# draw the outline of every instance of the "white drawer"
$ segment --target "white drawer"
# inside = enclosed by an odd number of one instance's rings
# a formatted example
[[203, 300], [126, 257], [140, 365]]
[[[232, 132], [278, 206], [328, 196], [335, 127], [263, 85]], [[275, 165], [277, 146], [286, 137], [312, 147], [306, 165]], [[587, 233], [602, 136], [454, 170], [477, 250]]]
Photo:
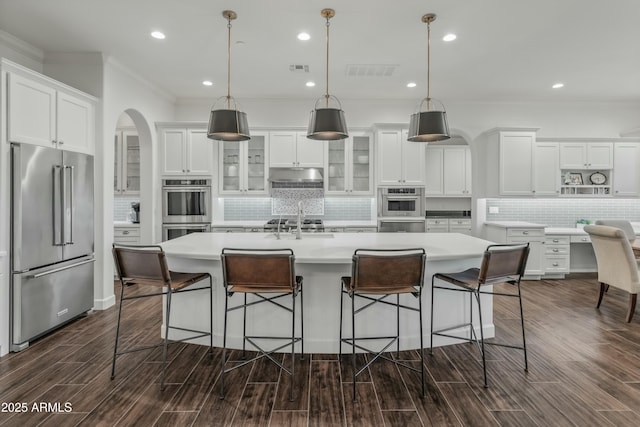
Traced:
[[571, 240], [569, 236], [551, 236], [547, 235], [545, 238], [545, 244], [550, 245], [567, 245], [569, 244]]
[[540, 229], [513, 228], [507, 229], [507, 237], [544, 237], [544, 229], [540, 228]]
[[247, 227], [243, 230], [246, 232], [264, 232], [264, 228], [262, 227]]
[[451, 227], [456, 226], [465, 226], [470, 228], [471, 226], [471, 219], [449, 219], [449, 224]]
[[569, 272], [569, 263], [570, 257], [545, 257], [544, 264], [544, 268], [545, 272]]
[[128, 236], [122, 237], [114, 236], [114, 242], [120, 244], [128, 244], [135, 245], [140, 244], [139, 237], [135, 236]]
[[588, 235], [586, 236], [577, 235], [575, 236], [571, 236], [571, 243], [590, 243], [591, 241], [589, 236]]
[[245, 228], [243, 227], [213, 227], [211, 231], [214, 232], [245, 232]]
[[344, 232], [344, 228], [340, 227], [328, 227], [324, 229], [328, 232], [337, 233]]
[[119, 237], [139, 237], [140, 235], [140, 231], [139, 227], [115, 227], [114, 230], [114, 237], [118, 238]]
[[548, 255], [569, 255], [570, 251], [570, 249], [569, 245], [547, 245], [545, 250], [545, 254]]
[[448, 219], [428, 219], [426, 220], [427, 228], [431, 226], [443, 226], [448, 227], [449, 221]]
[[426, 230], [427, 233], [447, 233], [449, 230], [448, 226], [444, 225], [446, 226], [438, 225], [440, 226], [431, 226], [427, 225]]

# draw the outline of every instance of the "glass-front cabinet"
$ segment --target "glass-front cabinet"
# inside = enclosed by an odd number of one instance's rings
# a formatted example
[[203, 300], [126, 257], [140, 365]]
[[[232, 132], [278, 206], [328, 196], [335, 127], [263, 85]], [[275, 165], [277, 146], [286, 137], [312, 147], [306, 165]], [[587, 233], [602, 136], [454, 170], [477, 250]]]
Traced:
[[268, 150], [268, 133], [257, 132], [251, 131], [251, 140], [238, 142], [230, 141], [219, 141], [220, 174], [219, 181], [219, 194], [264, 194], [268, 192], [267, 182], [268, 172], [266, 154]]
[[114, 193], [118, 195], [132, 195], [139, 194], [140, 188], [140, 151], [139, 138], [135, 129], [129, 130], [118, 129], [116, 133], [115, 138], [114, 169]]
[[370, 134], [364, 133], [354, 133], [346, 140], [328, 141], [326, 158], [327, 162], [325, 169], [325, 193], [333, 195], [371, 195], [373, 190], [372, 147], [372, 138]]

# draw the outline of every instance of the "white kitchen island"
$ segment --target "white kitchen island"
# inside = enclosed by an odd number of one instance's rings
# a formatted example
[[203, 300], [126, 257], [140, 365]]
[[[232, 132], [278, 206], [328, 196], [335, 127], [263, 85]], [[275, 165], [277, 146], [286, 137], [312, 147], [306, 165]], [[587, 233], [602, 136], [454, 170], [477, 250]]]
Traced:
[[[491, 242], [463, 234], [449, 233], [305, 233], [299, 241], [289, 234], [282, 234], [280, 241], [271, 233], [193, 233], [161, 244], [167, 255], [170, 269], [174, 271], [193, 272], [209, 271], [213, 278], [213, 309], [214, 346], [222, 346], [225, 292], [223, 286], [220, 255], [223, 248], [259, 249], [264, 248], [292, 248], [296, 258], [296, 274], [303, 276], [305, 353], [338, 353], [340, 297], [340, 277], [351, 275], [352, 256], [356, 248], [424, 248], [427, 255], [423, 302], [424, 344], [428, 348], [430, 324], [431, 276], [438, 272], [453, 272], [472, 267], [479, 267], [484, 250]], [[196, 329], [208, 329], [209, 304], [202, 292], [176, 295], [172, 302], [172, 325]], [[281, 310], [272, 310], [267, 303], [247, 309], [247, 333], [255, 335], [289, 335], [291, 315]], [[469, 301], [462, 293], [446, 292], [437, 295], [434, 310], [436, 329], [468, 321]], [[361, 335], [389, 335], [395, 333], [395, 309], [382, 305], [356, 316], [357, 329]], [[419, 349], [419, 327], [417, 314], [413, 312], [401, 313], [401, 349]], [[227, 343], [230, 348], [242, 348], [242, 311], [230, 312]], [[483, 326], [485, 337], [494, 337], [492, 297], [483, 295]], [[344, 331], [350, 331], [349, 303], [345, 301]], [[459, 341], [436, 337], [433, 345], [443, 345]], [[415, 298], [403, 295], [406, 303], [418, 305]], [[230, 306], [240, 301], [241, 295], [235, 295], [230, 302]], [[207, 339], [200, 339], [197, 343], [206, 344]]]

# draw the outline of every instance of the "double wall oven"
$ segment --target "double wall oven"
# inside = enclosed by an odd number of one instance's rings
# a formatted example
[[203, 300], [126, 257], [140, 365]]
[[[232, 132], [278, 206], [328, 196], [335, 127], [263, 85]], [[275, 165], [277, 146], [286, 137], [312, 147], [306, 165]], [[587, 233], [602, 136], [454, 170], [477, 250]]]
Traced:
[[386, 187], [378, 189], [378, 232], [425, 232], [425, 193], [423, 187]]
[[171, 239], [195, 232], [205, 232], [210, 231], [212, 218], [211, 185], [211, 180], [207, 179], [163, 179], [162, 196], [163, 241]]

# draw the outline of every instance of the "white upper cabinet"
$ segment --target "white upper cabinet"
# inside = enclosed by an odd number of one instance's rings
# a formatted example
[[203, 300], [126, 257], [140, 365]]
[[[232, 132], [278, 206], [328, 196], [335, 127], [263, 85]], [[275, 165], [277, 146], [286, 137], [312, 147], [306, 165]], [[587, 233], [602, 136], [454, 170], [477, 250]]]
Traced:
[[136, 129], [117, 129], [115, 137], [114, 168], [114, 193], [121, 195], [135, 195], [139, 194], [140, 188], [140, 151], [139, 138]]
[[640, 143], [614, 143], [614, 174], [613, 191], [615, 196], [636, 197], [640, 196]]
[[425, 194], [428, 196], [440, 196], [471, 197], [471, 156], [470, 149], [465, 146], [452, 146], [448, 147], [440, 146], [427, 146], [426, 151], [425, 173], [426, 177], [426, 189]]
[[425, 181], [425, 168], [424, 164], [425, 154], [425, 144], [412, 142], [407, 141], [407, 129], [381, 129], [376, 132], [377, 156], [377, 181], [379, 185], [408, 185], [424, 185]]
[[261, 132], [251, 131], [251, 140], [238, 142], [232, 141], [219, 141], [219, 194], [237, 194], [241, 195], [258, 194], [266, 194], [268, 190], [267, 182], [268, 162], [266, 155], [268, 151], [268, 142], [269, 136], [267, 132]]
[[17, 142], [57, 148], [92, 154], [94, 150], [95, 124], [95, 112], [94, 101], [88, 95], [84, 95], [79, 92], [71, 94], [73, 90], [45, 77], [33, 79], [10, 71], [8, 75], [8, 141]]
[[213, 150], [216, 143], [206, 137], [206, 127], [165, 128], [160, 127], [159, 132], [161, 148], [161, 175], [168, 175], [209, 176], [213, 175]]
[[348, 139], [332, 141], [327, 141], [326, 147], [325, 186], [326, 193], [333, 195], [371, 195], [373, 191], [373, 168], [372, 149], [373, 143], [371, 135], [366, 133], [351, 133]]
[[535, 132], [503, 132], [500, 136], [500, 193], [503, 195], [533, 195], [533, 148], [535, 141]]
[[324, 165], [324, 141], [320, 141], [308, 139], [305, 132], [287, 131], [273, 131], [269, 133], [269, 167], [318, 167], [322, 168]]
[[607, 142], [579, 143], [580, 142], [564, 142], [560, 144], [560, 169], [611, 169], [613, 166], [613, 143]]
[[536, 142], [533, 147], [534, 153], [534, 194], [537, 196], [556, 196], [560, 194], [559, 165], [559, 144], [555, 142]]

